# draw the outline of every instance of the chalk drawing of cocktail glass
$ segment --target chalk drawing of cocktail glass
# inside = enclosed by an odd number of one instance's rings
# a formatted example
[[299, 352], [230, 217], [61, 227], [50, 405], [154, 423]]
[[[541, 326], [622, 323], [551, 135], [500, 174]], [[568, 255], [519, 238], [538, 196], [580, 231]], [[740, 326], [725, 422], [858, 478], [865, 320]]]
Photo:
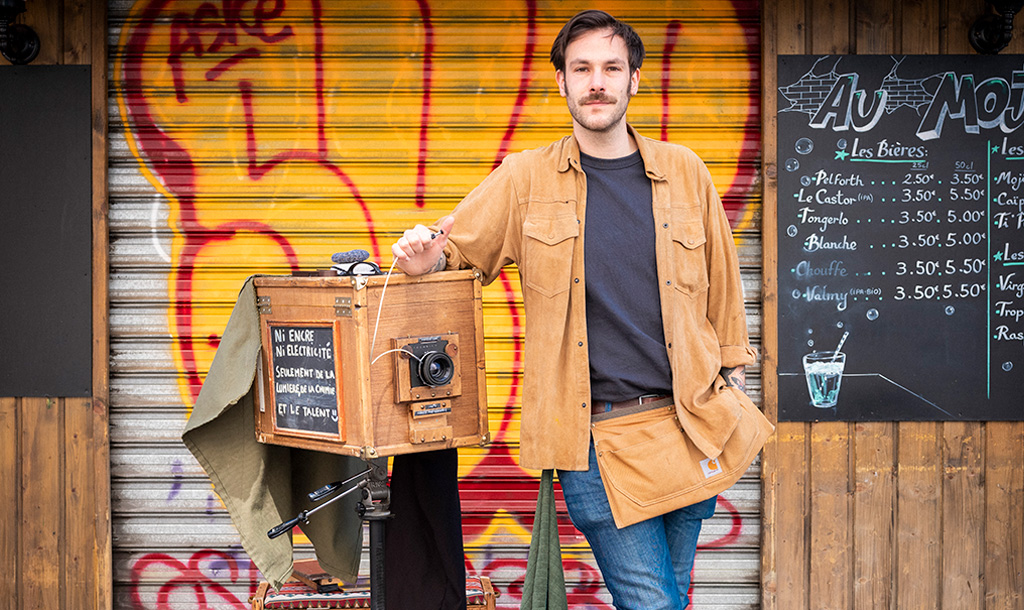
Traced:
[[845, 366], [846, 354], [841, 352], [827, 351], [823, 352], [813, 352], [803, 356], [803, 365], [807, 384], [812, 406], [820, 408], [831, 408], [836, 406], [841, 385], [842, 377]]

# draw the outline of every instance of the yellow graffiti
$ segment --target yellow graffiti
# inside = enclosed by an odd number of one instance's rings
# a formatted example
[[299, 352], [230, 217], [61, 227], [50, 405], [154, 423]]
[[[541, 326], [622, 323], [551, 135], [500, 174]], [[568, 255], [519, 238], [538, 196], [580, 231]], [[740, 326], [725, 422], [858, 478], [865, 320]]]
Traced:
[[[445, 0], [362, 4], [309, 1], [260, 2], [149, 0], [137, 2], [121, 31], [112, 73], [119, 111], [137, 168], [168, 209], [167, 224], [154, 230], [170, 237], [167, 315], [183, 403], [193, 404], [240, 285], [247, 275], [327, 267], [333, 251], [367, 248], [385, 269], [391, 262], [388, 246], [408, 225], [432, 221], [447, 212], [509, 152], [545, 145], [567, 133], [571, 125], [547, 58], [548, 46], [564, 20], [590, 3], [515, 1], [472, 2]], [[754, 228], [758, 197], [759, 88], [755, 25], [742, 21], [729, 1], [668, 1], [651, 5], [623, 0], [603, 2], [600, 7], [634, 24], [648, 45], [639, 94], [631, 103], [628, 117], [645, 134], [687, 144], [706, 160], [736, 228]], [[495, 439], [514, 447], [518, 444], [521, 305], [515, 269], [485, 291], [489, 402]], [[522, 537], [527, 534], [511, 520], [496, 516], [485, 535]], [[466, 451], [462, 475], [479, 463], [485, 451]]]

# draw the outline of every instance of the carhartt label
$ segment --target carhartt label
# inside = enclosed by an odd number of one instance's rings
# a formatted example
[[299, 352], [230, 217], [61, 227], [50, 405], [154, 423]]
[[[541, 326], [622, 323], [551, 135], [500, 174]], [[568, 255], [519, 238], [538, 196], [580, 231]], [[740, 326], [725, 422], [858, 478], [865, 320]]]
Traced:
[[706, 479], [723, 473], [721, 467], [717, 459], [707, 458], [699, 462]]

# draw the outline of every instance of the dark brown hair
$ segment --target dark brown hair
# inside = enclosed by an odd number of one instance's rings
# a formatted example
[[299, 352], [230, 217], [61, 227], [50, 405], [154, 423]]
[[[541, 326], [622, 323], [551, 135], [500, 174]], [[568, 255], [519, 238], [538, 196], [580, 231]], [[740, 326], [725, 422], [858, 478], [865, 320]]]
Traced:
[[564, 25], [552, 44], [550, 55], [550, 60], [556, 69], [565, 72], [565, 52], [569, 44], [587, 32], [598, 30], [611, 30], [612, 36], [618, 36], [622, 38], [627, 46], [629, 58], [629, 70], [631, 75], [640, 68], [645, 57], [645, 50], [641, 39], [631, 26], [615, 18], [607, 12], [596, 10], [585, 10], [578, 13]]

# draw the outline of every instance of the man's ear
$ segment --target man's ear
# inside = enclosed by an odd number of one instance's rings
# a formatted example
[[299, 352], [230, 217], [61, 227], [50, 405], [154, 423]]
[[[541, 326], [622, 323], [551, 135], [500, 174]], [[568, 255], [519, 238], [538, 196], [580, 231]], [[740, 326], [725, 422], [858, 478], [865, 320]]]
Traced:
[[630, 80], [630, 87], [631, 95], [634, 96], [638, 93], [639, 84], [640, 80], [640, 72], [639, 68], [632, 73]]
[[555, 75], [559, 90], [560, 94], [563, 98], [566, 97], [565, 82], [565, 76], [563, 70], [557, 70]]

